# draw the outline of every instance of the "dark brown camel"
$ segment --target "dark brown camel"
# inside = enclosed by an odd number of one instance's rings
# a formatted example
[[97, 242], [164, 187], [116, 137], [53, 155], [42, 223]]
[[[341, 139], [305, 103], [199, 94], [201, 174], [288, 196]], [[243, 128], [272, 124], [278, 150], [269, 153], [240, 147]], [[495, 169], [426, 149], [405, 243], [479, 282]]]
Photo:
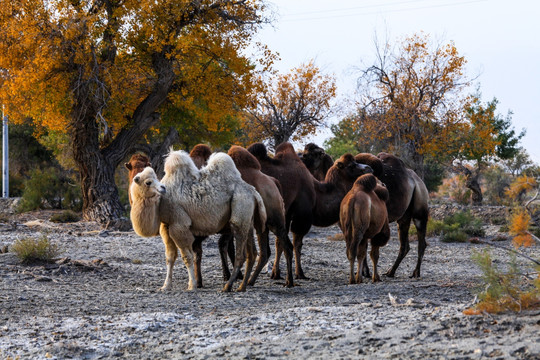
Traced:
[[411, 276], [416, 278], [420, 276], [421, 262], [427, 245], [425, 240], [427, 224], [429, 213], [428, 201], [429, 195], [426, 186], [417, 174], [412, 170], [407, 168], [401, 159], [393, 155], [385, 153], [380, 153], [376, 156], [368, 153], [362, 153], [355, 156], [356, 161], [372, 166], [375, 176], [386, 185], [389, 193], [389, 199], [387, 203], [388, 218], [389, 222], [397, 221], [400, 245], [399, 253], [392, 268], [385, 275], [393, 278], [399, 265], [410, 249], [408, 233], [412, 219], [417, 229], [418, 243], [418, 255], [417, 264]]
[[315, 178], [320, 181], [324, 181], [326, 176], [327, 172], [334, 163], [334, 161], [331, 156], [326, 153], [324, 149], [313, 143], [308, 143], [305, 147], [303, 152], [298, 154], [302, 161]]
[[[273, 158], [268, 156], [266, 147], [261, 143], [252, 144], [248, 149], [260, 162], [262, 172], [277, 179], [281, 183], [286, 212], [286, 219], [287, 229], [293, 231], [293, 242], [295, 258], [295, 278], [306, 279], [301, 266], [301, 251], [303, 243], [303, 238], [309, 231], [312, 225], [325, 227], [336, 223], [339, 219], [339, 210], [341, 201], [345, 195], [349, 191], [357, 177], [371, 170], [369, 166], [358, 164], [350, 154], [342, 156], [332, 167], [327, 174], [325, 183], [321, 183], [313, 177], [295, 152], [291, 144], [286, 142], [279, 145]], [[279, 260], [282, 250], [277, 243], [276, 257], [271, 278], [280, 278]]]
[[[132, 155], [128, 162], [124, 164], [126, 168], [129, 172], [128, 177], [129, 175], [129, 185], [133, 181], [134, 176], [143, 171], [145, 167], [151, 166], [149, 159], [146, 155], [139, 153], [135, 153], [137, 154]], [[128, 191], [129, 200], [132, 205], [131, 193]]]
[[[377, 180], [375, 176], [371, 174], [361, 175], [355, 182], [354, 185], [341, 202], [340, 213], [340, 227], [343, 232], [347, 246], [347, 255], [350, 265], [349, 284], [362, 283], [362, 267], [366, 258], [368, 239], [371, 243], [371, 250], [370, 254], [373, 264], [373, 282], [381, 281], [377, 269], [377, 265], [379, 257], [379, 248], [387, 244], [390, 237], [390, 233], [386, 205], [388, 198], [388, 192], [386, 188], [377, 184]], [[358, 259], [356, 277], [354, 273], [354, 265], [356, 257]]]

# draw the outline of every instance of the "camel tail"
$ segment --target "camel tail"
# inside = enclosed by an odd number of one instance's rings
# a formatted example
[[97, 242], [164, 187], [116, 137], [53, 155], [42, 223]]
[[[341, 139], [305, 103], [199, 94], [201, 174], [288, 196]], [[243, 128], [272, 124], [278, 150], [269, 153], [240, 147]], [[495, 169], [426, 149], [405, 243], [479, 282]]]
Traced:
[[267, 218], [267, 214], [265, 206], [261, 196], [260, 195], [257, 191], [254, 191], [254, 195], [256, 202], [256, 208], [254, 216], [254, 220], [257, 224], [258, 222], [258, 228], [262, 230], [260, 231], [265, 231], [266, 224]]

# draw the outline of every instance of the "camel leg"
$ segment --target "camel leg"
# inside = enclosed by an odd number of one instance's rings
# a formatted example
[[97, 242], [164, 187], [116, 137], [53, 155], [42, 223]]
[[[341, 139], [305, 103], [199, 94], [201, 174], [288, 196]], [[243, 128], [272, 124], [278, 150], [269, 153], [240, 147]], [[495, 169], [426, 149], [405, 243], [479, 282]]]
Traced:
[[398, 232], [400, 244], [399, 252], [394, 264], [390, 270], [385, 275], [389, 277], [394, 277], [396, 271], [404, 257], [406, 256], [410, 249], [408, 235], [411, 219], [410, 215], [406, 214], [402, 218], [398, 220]]
[[278, 236], [276, 240], [280, 245], [285, 255], [287, 269], [286, 282], [286, 287], [294, 287], [294, 282], [292, 272], [293, 248], [293, 246], [288, 236], [287, 232], [284, 231], [281, 236]]
[[194, 267], [194, 263], [195, 255], [193, 249], [193, 244], [195, 239], [192, 233], [186, 227], [178, 225], [169, 225], [168, 229], [168, 233], [170, 237], [174, 242], [180, 251], [181, 256], [187, 269], [189, 278], [187, 290], [191, 291], [196, 290], [195, 284], [196, 282]]
[[223, 280], [227, 282], [230, 278], [231, 274], [229, 269], [227, 255], [231, 257], [231, 261], [232, 261], [234, 265], [234, 255], [233, 253], [232, 258], [230, 252], [231, 246], [229, 245], [233, 244], [232, 248], [234, 252], [233, 238], [232, 233], [227, 233], [221, 235], [218, 241], [219, 250], [222, 266]]
[[372, 244], [370, 255], [373, 265], [373, 275], [372, 279], [373, 283], [381, 281], [377, 268], [378, 261], [379, 257], [379, 247]]
[[[223, 289], [224, 292], [231, 292], [234, 281], [236, 280], [241, 269], [246, 260], [247, 241], [249, 241], [248, 235], [246, 231], [242, 231], [242, 229], [238, 227], [231, 223], [231, 226], [236, 244], [236, 251], [233, 271], [230, 278], [225, 285]], [[249, 276], [246, 272], [245, 279]]]
[[427, 217], [420, 219], [414, 219], [415, 227], [417, 228], [418, 244], [418, 258], [416, 267], [411, 276], [413, 278], [420, 278], [420, 270], [423, 257], [425, 250], [427, 246], [426, 239], [427, 221]]
[[303, 234], [293, 233], [293, 241], [295, 260], [295, 271], [296, 279], [308, 279], [305, 275], [302, 268], [301, 263], [301, 252], [303, 245], [303, 238], [305, 234]]
[[358, 265], [357, 263], [356, 283], [360, 284], [361, 283], [363, 282], [362, 269], [365, 258], [366, 258], [367, 248], [368, 239], [363, 238], [359, 243], [358, 241], [357, 259]]
[[370, 278], [368, 277], [372, 277], [371, 276], [367, 260], [367, 257], [366, 257], [363, 263], [362, 269], [362, 273], [363, 277]]
[[237, 290], [238, 292], [242, 292], [246, 291], [246, 288], [248, 284], [248, 279], [251, 279], [250, 274], [255, 263], [257, 256], [257, 252], [253, 236], [253, 230], [249, 230], [248, 239], [246, 245], [246, 255], [247, 253], [246, 262], [246, 274], [241, 284]]
[[168, 230], [168, 226], [164, 224], [161, 224], [160, 231], [161, 236], [165, 246], [166, 266], [166, 278], [163, 285], [160, 290], [164, 291], [169, 291], [172, 287], [172, 277], [174, 264], [177, 258], [178, 254], [177, 247], [173, 240], [169, 236]]
[[203, 286], [202, 275], [201, 271], [202, 249], [202, 241], [206, 239], [206, 237], [200, 236], [196, 236], [194, 242], [192, 246], [195, 256], [194, 268], [197, 287], [198, 288], [202, 288]]
[[354, 239], [349, 240], [351, 241], [347, 241], [347, 256], [349, 260], [350, 265], [349, 278], [349, 284], [354, 284], [356, 283], [354, 267], [355, 262], [357, 255], [358, 242]]
[[269, 256], [269, 230], [267, 227], [264, 232], [261, 233], [257, 232], [258, 241], [260, 253], [258, 259], [257, 265], [252, 275], [249, 280], [248, 285], [253, 286], [261, 271], [263, 267], [267, 264]]
[[276, 237], [275, 243], [276, 251], [274, 263], [272, 271], [271, 279], [275, 280], [279, 280], [282, 279], [280, 272], [280, 259], [284, 249], [281, 246], [281, 244], [278, 238]]

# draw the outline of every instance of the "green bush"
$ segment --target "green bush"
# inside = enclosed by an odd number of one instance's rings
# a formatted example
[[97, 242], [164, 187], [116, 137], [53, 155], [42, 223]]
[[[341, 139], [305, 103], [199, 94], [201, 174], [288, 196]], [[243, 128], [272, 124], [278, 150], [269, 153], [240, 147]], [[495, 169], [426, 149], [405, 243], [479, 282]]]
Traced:
[[71, 210], [65, 210], [60, 213], [52, 215], [50, 219], [51, 222], [60, 223], [68, 223], [77, 222], [80, 220], [80, 216], [78, 214]]
[[31, 171], [30, 178], [26, 181], [21, 201], [19, 205], [18, 211], [22, 212], [40, 209], [57, 209], [68, 208], [74, 210], [80, 210], [81, 204], [80, 187], [71, 183], [69, 178], [63, 175], [59, 169], [52, 167], [43, 170], [39, 169], [35, 169]]
[[468, 211], [463, 211], [457, 212], [450, 216], [444, 219], [444, 224], [454, 228], [451, 230], [459, 230], [465, 233], [470, 236], [474, 236], [481, 237], [485, 236], [485, 232], [483, 228], [481, 219], [475, 217]]
[[15, 253], [18, 258], [24, 263], [29, 263], [37, 261], [52, 262], [61, 252], [60, 248], [55, 244], [51, 243], [46, 235], [43, 235], [38, 239], [28, 237], [19, 239], [15, 241], [11, 248], [11, 252]]
[[441, 238], [441, 241], [449, 243], [450, 242], [465, 242], [469, 239], [469, 235], [468, 235], [464, 232], [457, 229], [453, 229], [447, 232], [444, 232]]

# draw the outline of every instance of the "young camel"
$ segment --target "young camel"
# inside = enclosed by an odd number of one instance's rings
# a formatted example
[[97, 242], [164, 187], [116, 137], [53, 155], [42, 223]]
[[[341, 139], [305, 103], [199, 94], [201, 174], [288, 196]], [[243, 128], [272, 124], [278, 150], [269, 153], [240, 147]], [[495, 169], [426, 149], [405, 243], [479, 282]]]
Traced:
[[393, 278], [397, 269], [403, 259], [410, 250], [408, 233], [412, 219], [417, 230], [418, 240], [418, 255], [416, 267], [410, 277], [415, 278], [420, 277], [421, 265], [426, 246], [426, 232], [429, 213], [428, 201], [429, 194], [424, 183], [414, 171], [406, 167], [403, 161], [394, 155], [382, 152], [376, 156], [368, 153], [360, 153], [355, 156], [356, 161], [371, 166], [374, 174], [386, 187], [389, 193], [389, 199], [387, 203], [387, 210], [390, 223], [396, 221], [398, 225], [398, 233], [400, 244], [399, 253], [392, 267], [385, 275]]
[[[387, 244], [390, 237], [386, 204], [388, 197], [388, 192], [385, 187], [377, 184], [377, 180], [375, 176], [371, 174], [366, 174], [358, 178], [355, 182], [353, 187], [344, 198], [340, 206], [340, 227], [345, 237], [347, 248], [347, 254], [350, 264], [349, 284], [362, 283], [362, 267], [366, 257], [367, 247], [367, 243], [371, 238], [371, 251], [370, 255], [373, 263], [373, 282], [381, 281], [377, 270], [377, 266], [379, 255], [379, 248]], [[358, 261], [358, 269], [355, 278], [354, 269], [354, 265], [356, 257]]]
[[[195, 276], [193, 266], [194, 255], [192, 245], [196, 236], [207, 236], [217, 233], [225, 227], [229, 226], [236, 240], [236, 252], [234, 269], [230, 279], [224, 286], [223, 291], [231, 291], [234, 282], [247, 257], [246, 276], [237, 291], [245, 291], [248, 278], [254, 264], [256, 253], [253, 237], [253, 226], [254, 218], [264, 224], [266, 220], [266, 212], [261, 198], [254, 188], [243, 181], [230, 156], [223, 153], [216, 153], [211, 156], [206, 167], [199, 170], [185, 151], [174, 151], [169, 154], [165, 163], [165, 175], [160, 184], [154, 171], [149, 166], [135, 176], [130, 187], [133, 201], [131, 212], [131, 218], [135, 231], [142, 236], [155, 236], [159, 232], [165, 245], [166, 253], [167, 274], [162, 290], [169, 290], [172, 285], [172, 274], [178, 248], [187, 268], [189, 277], [188, 290], [195, 290]], [[167, 189], [166, 193], [159, 192], [162, 185]]]

